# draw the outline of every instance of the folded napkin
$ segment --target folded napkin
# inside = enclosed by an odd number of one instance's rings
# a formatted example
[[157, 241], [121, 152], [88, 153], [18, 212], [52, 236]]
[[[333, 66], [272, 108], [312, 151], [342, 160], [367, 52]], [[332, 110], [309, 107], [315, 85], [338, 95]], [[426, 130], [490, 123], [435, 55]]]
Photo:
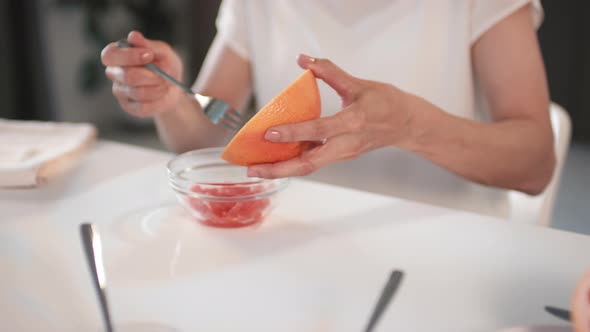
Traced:
[[96, 138], [96, 130], [91, 124], [83, 124], [10, 120], [0, 119], [0, 187], [34, 187], [46, 183], [49, 178], [67, 170], [80, 155]]

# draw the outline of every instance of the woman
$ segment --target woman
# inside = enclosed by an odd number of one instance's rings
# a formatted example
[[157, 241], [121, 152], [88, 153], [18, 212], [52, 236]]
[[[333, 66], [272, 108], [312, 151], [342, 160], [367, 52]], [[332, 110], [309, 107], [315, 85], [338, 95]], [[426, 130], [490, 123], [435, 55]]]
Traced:
[[[302, 72], [292, 62], [295, 54], [303, 53], [297, 59], [300, 68], [309, 69], [326, 84], [321, 86], [323, 117], [317, 120], [269, 129], [265, 138], [274, 141], [326, 141], [298, 158], [270, 165], [256, 165], [249, 168], [249, 175], [268, 178], [310, 175], [315, 179], [425, 202], [505, 217], [509, 211], [506, 188], [539, 195], [550, 181], [555, 164], [546, 79], [535, 32], [542, 15], [540, 3], [529, 0], [396, 0], [337, 1], [333, 0], [278, 1], [270, 0], [224, 0], [217, 21], [218, 32], [194, 87], [198, 92], [225, 100], [238, 109], [243, 109], [253, 92], [260, 108]], [[181, 91], [142, 67], [144, 63], [154, 62], [176, 78], [182, 79], [182, 64], [175, 52], [164, 42], [148, 40], [136, 31], [127, 36], [134, 49], [119, 49], [113, 42], [101, 53], [107, 76], [113, 81], [113, 93], [125, 111], [140, 117], [153, 116], [162, 139], [169, 148], [178, 152], [225, 143], [231, 133], [208, 122], [195, 103], [183, 96]]]

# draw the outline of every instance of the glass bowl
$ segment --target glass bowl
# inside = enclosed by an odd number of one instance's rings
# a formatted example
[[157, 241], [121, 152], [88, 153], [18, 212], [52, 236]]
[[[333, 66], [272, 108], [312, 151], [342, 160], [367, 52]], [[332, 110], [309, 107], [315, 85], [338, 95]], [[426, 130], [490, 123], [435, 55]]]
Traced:
[[199, 222], [208, 226], [231, 228], [248, 226], [262, 221], [275, 206], [278, 193], [288, 185], [288, 179], [268, 179], [252, 178], [247, 176], [247, 168], [231, 164], [220, 158], [222, 148], [207, 148], [188, 152], [177, 156], [168, 162], [167, 167], [169, 182], [182, 206]]

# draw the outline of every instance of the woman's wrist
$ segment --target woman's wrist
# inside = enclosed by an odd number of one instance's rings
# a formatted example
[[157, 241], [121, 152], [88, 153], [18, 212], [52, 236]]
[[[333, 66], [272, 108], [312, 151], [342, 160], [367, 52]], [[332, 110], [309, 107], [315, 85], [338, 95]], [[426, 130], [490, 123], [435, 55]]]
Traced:
[[197, 106], [192, 104], [188, 96], [184, 94], [180, 94], [176, 102], [171, 104], [168, 108], [162, 110], [156, 114], [155, 113], [154, 119], [157, 121], [165, 121], [169, 119], [173, 119], [178, 117], [183, 110], [196, 107]]
[[[392, 133], [391, 145], [397, 147], [410, 151], [413, 150], [418, 136], [421, 121], [420, 116], [420, 109], [417, 101], [418, 97], [410, 93], [398, 89], [398, 101], [394, 108], [393, 112], [398, 112], [405, 115], [402, 118], [404, 122], [401, 126], [398, 122], [391, 127], [395, 128], [399, 128]], [[393, 121], [399, 121], [401, 117], [393, 117]]]

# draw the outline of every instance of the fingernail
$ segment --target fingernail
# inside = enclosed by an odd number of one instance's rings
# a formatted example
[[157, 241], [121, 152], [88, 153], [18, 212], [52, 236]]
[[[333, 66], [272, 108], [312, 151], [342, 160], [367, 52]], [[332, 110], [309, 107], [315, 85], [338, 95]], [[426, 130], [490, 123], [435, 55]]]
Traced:
[[151, 53], [149, 52], [145, 52], [141, 54], [141, 57], [143, 61], [150, 61], [151, 59]]
[[305, 61], [312, 62], [316, 62], [316, 58], [309, 56], [305, 54], [300, 54], [301, 59]]
[[248, 177], [259, 177], [260, 174], [256, 171], [251, 169], [248, 169], [247, 174]]
[[265, 139], [271, 141], [280, 141], [281, 137], [280, 133], [278, 131], [274, 130], [268, 130], [265, 135]]

